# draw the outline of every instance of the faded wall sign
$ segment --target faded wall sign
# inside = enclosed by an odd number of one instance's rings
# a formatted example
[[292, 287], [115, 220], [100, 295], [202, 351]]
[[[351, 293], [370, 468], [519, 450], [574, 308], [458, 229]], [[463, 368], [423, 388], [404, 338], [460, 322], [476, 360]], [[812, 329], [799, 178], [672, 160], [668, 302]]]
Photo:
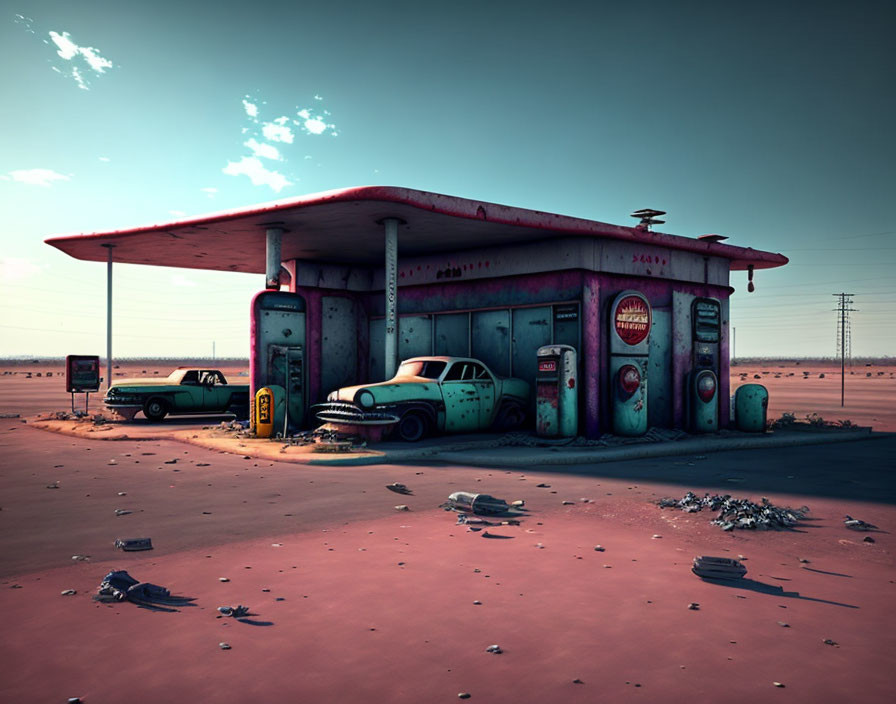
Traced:
[[620, 338], [628, 345], [636, 345], [643, 341], [649, 333], [650, 327], [650, 310], [643, 298], [632, 295], [624, 298], [617, 306], [614, 322], [615, 329]]

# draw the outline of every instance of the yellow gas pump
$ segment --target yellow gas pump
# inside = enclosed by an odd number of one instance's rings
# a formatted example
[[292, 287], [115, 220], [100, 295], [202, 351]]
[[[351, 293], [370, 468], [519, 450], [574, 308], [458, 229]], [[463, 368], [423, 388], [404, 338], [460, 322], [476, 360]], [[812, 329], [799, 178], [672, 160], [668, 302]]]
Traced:
[[256, 392], [255, 401], [255, 424], [257, 437], [264, 438], [268, 438], [273, 435], [274, 421], [274, 400], [273, 391], [267, 387], [263, 387]]

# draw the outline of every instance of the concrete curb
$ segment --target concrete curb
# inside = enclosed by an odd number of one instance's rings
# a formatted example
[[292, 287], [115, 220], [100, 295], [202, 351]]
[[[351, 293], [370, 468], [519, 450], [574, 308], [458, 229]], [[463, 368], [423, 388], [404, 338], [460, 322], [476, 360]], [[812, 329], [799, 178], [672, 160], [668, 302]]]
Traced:
[[312, 460], [310, 464], [335, 466], [430, 462], [509, 468], [544, 465], [576, 465], [738, 450], [763, 449], [837, 443], [891, 437], [891, 433], [874, 433], [869, 430], [852, 431], [810, 432], [781, 432], [745, 437], [705, 437], [665, 442], [637, 444], [615, 447], [531, 447], [509, 446], [494, 447], [494, 443], [467, 443], [466, 447], [443, 445], [417, 450], [385, 450], [380, 456], [351, 459], [337, 457]]

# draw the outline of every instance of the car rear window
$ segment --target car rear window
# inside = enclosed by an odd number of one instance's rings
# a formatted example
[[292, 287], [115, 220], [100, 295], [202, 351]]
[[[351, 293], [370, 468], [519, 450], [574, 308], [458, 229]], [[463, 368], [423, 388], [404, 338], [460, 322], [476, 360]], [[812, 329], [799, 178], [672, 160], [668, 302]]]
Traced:
[[445, 368], [447, 362], [441, 361], [432, 361], [418, 360], [402, 363], [399, 368], [396, 377], [420, 377], [433, 379], [437, 379], [441, 374]]

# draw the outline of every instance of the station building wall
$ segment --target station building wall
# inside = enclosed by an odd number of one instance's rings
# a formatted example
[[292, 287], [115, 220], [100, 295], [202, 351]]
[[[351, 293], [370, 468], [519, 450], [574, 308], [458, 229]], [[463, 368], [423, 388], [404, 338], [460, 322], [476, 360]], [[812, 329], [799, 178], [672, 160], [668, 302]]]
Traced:
[[[536, 243], [512, 249], [485, 250], [399, 262], [398, 325], [399, 360], [432, 353], [481, 358], [497, 375], [522, 377], [534, 385], [536, 349], [543, 344], [564, 343], [577, 348], [580, 370], [580, 432], [593, 437], [608, 429], [610, 406], [609, 354], [606, 344], [610, 305], [617, 294], [630, 289], [644, 293], [653, 310], [648, 381], [648, 424], [661, 427], [685, 426], [685, 378], [691, 367], [691, 301], [700, 295], [721, 300], [723, 313], [719, 376], [720, 422], [723, 428], [728, 422], [728, 263], [680, 252], [633, 253], [629, 247], [596, 250], [588, 242], [573, 241], [573, 249]], [[346, 267], [304, 266], [302, 262], [291, 262], [292, 290], [304, 296], [307, 304], [308, 383], [311, 403], [321, 402], [330, 391], [345, 385], [383, 380], [384, 296], [382, 271]], [[617, 270], [610, 272], [568, 267], [584, 263]], [[697, 281], [666, 278], [673, 272]]]

